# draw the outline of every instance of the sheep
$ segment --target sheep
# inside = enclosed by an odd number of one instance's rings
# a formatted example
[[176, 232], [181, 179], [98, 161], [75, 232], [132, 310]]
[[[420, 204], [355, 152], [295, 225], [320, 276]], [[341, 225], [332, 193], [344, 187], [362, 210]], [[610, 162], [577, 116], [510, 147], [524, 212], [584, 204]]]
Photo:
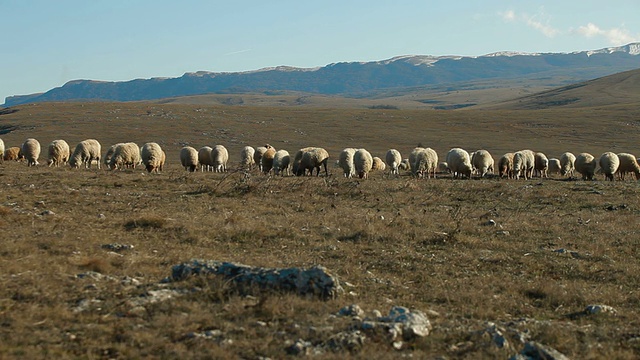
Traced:
[[438, 163], [438, 155], [433, 149], [429, 148], [416, 148], [417, 150], [415, 156], [416, 158], [414, 167], [415, 169], [415, 175], [418, 177], [425, 177], [429, 178], [432, 176], [436, 179], [436, 174]]
[[561, 168], [561, 164], [559, 159], [555, 158], [549, 158], [548, 161], [548, 174], [560, 174]]
[[[343, 169], [344, 177], [349, 178], [355, 175], [355, 169], [353, 161], [354, 155], [357, 150], [354, 148], [344, 148], [340, 154], [338, 162], [340, 167]], [[387, 157], [388, 159], [388, 152]]]
[[370, 153], [365, 149], [361, 148], [356, 151], [354, 155], [354, 163], [356, 174], [362, 179], [368, 179], [368, 174], [371, 170], [373, 165], [373, 159]]
[[380, 171], [384, 171], [386, 167], [385, 163], [383, 162], [381, 158], [377, 157], [373, 157], [372, 171], [375, 170]]
[[410, 168], [410, 163], [408, 158], [404, 158], [398, 167], [399, 171], [400, 170], [408, 171]]
[[606, 180], [614, 181], [614, 175], [617, 171], [619, 167], [620, 163], [618, 156], [612, 152], [604, 152], [600, 157], [598, 162], [602, 173], [604, 174]]
[[206, 171], [211, 171], [213, 168], [212, 152], [213, 148], [209, 146], [202, 146], [198, 151], [198, 163], [199, 163], [201, 167], [201, 171], [205, 172]]
[[122, 169], [129, 168], [133, 168], [141, 162], [141, 151], [138, 145], [132, 142], [126, 143], [118, 143], [115, 148], [110, 160], [109, 159], [108, 168], [114, 170], [118, 168]]
[[21, 149], [22, 153], [27, 161], [27, 166], [35, 166], [39, 164], [38, 160], [41, 150], [41, 146], [37, 139], [29, 138], [22, 144]]
[[560, 173], [563, 176], [567, 176], [570, 178], [573, 176], [575, 169], [576, 156], [569, 152], [566, 152], [561, 155], [560, 160], [560, 166], [561, 164]]
[[276, 149], [271, 146], [272, 145], [267, 144], [263, 147], [266, 149], [261, 158], [261, 167], [262, 171], [264, 174], [268, 174], [271, 170], [273, 166], [273, 160], [275, 155]]
[[468, 179], [471, 177], [472, 167], [469, 155], [466, 151], [460, 148], [453, 148], [448, 151], [446, 158], [446, 161], [452, 173], [454, 178], [461, 178], [465, 175]]
[[68, 143], [64, 140], [53, 140], [48, 147], [48, 166], [53, 166], [57, 167], [68, 162], [70, 153], [70, 149]]
[[213, 169], [213, 171], [218, 172], [224, 172], [227, 170], [227, 166], [229, 155], [227, 149], [222, 145], [215, 145], [211, 152], [211, 158]]
[[389, 166], [390, 170], [390, 174], [400, 175], [398, 169], [402, 161], [402, 159], [401, 155], [399, 151], [395, 149], [389, 149], [386, 154], [385, 156], [386, 164]]
[[249, 146], [245, 146], [241, 151], [241, 166], [244, 168], [251, 170], [253, 166], [256, 163], [254, 159], [255, 150], [253, 147]]
[[436, 170], [440, 173], [446, 174], [450, 173], [450, 170], [448, 165], [446, 161], [442, 161], [438, 163], [438, 170]]
[[617, 154], [620, 163], [618, 169], [618, 175], [620, 180], [624, 180], [626, 174], [632, 172], [636, 175], [636, 180], [640, 180], [640, 166], [635, 156], [631, 154], [627, 153], [620, 153]]
[[3, 140], [1, 138], [0, 141], [0, 162], [1, 164], [4, 160], [5, 145]]
[[526, 180], [532, 177], [535, 164], [535, 154], [530, 150], [522, 150], [514, 153], [513, 166], [513, 176], [515, 179], [519, 179], [521, 175]]
[[297, 169], [296, 176], [300, 176], [305, 174], [307, 169], [309, 170], [309, 174], [313, 176], [313, 170], [316, 169], [316, 176], [319, 176], [321, 166], [324, 166], [326, 176], [329, 176], [328, 171], [327, 165], [329, 157], [328, 152], [323, 148], [318, 147], [314, 147], [303, 152]]
[[547, 157], [544, 153], [540, 152], [538, 152], [534, 154], [534, 170], [539, 177], [544, 178], [548, 178], [548, 175], [549, 161]]
[[513, 167], [514, 153], [506, 153], [499, 159], [498, 164], [499, 174], [500, 178], [502, 178], [506, 177], [509, 179], [513, 177]]
[[153, 172], [158, 173], [163, 168], [165, 159], [166, 157], [160, 145], [154, 142], [150, 142], [144, 144], [140, 150], [141, 154], [142, 161], [146, 169], [149, 173]]
[[93, 161], [96, 160], [98, 169], [100, 169], [100, 165], [101, 147], [100, 143], [94, 139], [88, 139], [82, 141], [76, 145], [75, 149], [69, 160], [69, 165], [73, 168], [79, 168], [81, 164], [85, 164], [85, 168], [90, 168]]
[[125, 143], [117, 143], [115, 144], [110, 146], [105, 155], [103, 159], [103, 161], [104, 165], [108, 167], [110, 163], [116, 148], [118, 146]]
[[259, 171], [261, 172], [263, 171], [262, 164], [262, 158], [263, 154], [267, 151], [267, 148], [263, 146], [259, 146], [261, 147], [256, 147], [254, 153], [254, 161], [258, 166]]
[[288, 151], [282, 149], [275, 152], [273, 160], [273, 171], [276, 176], [282, 173], [282, 176], [289, 175], [290, 156]]
[[291, 165], [293, 174], [297, 176], [304, 175], [304, 168], [301, 173], [300, 169], [302, 158], [305, 152], [307, 152], [315, 148], [313, 147], [308, 147], [300, 149], [296, 152], [293, 162]]
[[493, 174], [494, 170], [494, 160], [490, 153], [486, 150], [481, 149], [474, 152], [471, 161], [474, 168], [477, 169], [477, 176], [482, 177], [489, 173]]
[[19, 161], [23, 159], [23, 156], [20, 147], [11, 147], [7, 149], [6, 148], [4, 153], [3, 160], [8, 161]]
[[575, 157], [574, 170], [582, 175], [582, 180], [593, 180], [594, 175], [596, 166], [597, 165], [595, 159], [591, 154], [587, 153], [582, 153]]
[[180, 156], [181, 164], [187, 171], [192, 172], [197, 171], [198, 165], [198, 151], [194, 148], [190, 146], [184, 146], [180, 152]]
[[419, 153], [425, 149], [425, 148], [421, 146], [417, 146], [410, 152], [408, 160], [410, 169], [412, 176], [417, 176], [416, 161]]

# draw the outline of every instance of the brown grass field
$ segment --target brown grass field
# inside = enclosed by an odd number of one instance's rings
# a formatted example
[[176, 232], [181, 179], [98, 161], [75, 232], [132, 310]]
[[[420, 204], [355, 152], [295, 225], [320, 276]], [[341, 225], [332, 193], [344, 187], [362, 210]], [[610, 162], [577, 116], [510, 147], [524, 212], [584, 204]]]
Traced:
[[[450, 147], [489, 150], [496, 159], [505, 152], [529, 148], [557, 158], [563, 151], [589, 152], [597, 157], [604, 151], [640, 153], [640, 107], [622, 104], [587, 108], [526, 111], [484, 111], [380, 110], [334, 107], [260, 107], [193, 104], [108, 103], [53, 103], [21, 106], [0, 116], [0, 136], [7, 146], [17, 146], [30, 136], [39, 140], [44, 150], [53, 139], [65, 139], [73, 148], [78, 141], [95, 137], [105, 149], [116, 141], [159, 142], [169, 157], [164, 172], [150, 175], [141, 169], [118, 171], [38, 167], [28, 168], [24, 162], [4, 162], [0, 169], [0, 359], [72, 358], [95, 359], [169, 358], [276, 359], [291, 357], [286, 349], [300, 338], [311, 343], [319, 353], [311, 358], [426, 359], [507, 358], [523, 350], [523, 338], [549, 346], [574, 359], [635, 359], [640, 357], [640, 189], [636, 180], [610, 182], [536, 178], [526, 181], [492, 179], [454, 180], [443, 174], [438, 179], [416, 180], [405, 174], [395, 179], [373, 172], [368, 180], [345, 179], [333, 163], [342, 147], [364, 147], [380, 158], [391, 147], [406, 155], [419, 143], [434, 148], [442, 159]], [[222, 279], [202, 277], [163, 285], [158, 282], [170, 275], [172, 266], [196, 257], [272, 268], [324, 266], [340, 278], [346, 293], [327, 301], [274, 292], [240, 293]], [[328, 346], [338, 333], [350, 330], [354, 319], [331, 316], [349, 304], [358, 304], [370, 317], [375, 309], [385, 314], [395, 305], [425, 312], [434, 326], [429, 336], [407, 340], [394, 347], [385, 333], [367, 332], [363, 344], [353, 347]], [[304, 146], [324, 146], [331, 155], [330, 177], [272, 177], [235, 170], [241, 147], [267, 144], [293, 152]], [[179, 163], [178, 150], [186, 143], [195, 147], [222, 143], [229, 149], [233, 170], [225, 174], [184, 172]], [[135, 306], [148, 295], [171, 288], [180, 293], [169, 300]], [[494, 322], [509, 342], [500, 349], [486, 330]], [[587, 315], [582, 312], [591, 303], [612, 306], [617, 312]], [[135, 246], [117, 253], [101, 246], [116, 243]], [[90, 271], [103, 274], [79, 278]], [[216, 336], [197, 337], [208, 330]], [[39, 161], [46, 164], [46, 149]]]

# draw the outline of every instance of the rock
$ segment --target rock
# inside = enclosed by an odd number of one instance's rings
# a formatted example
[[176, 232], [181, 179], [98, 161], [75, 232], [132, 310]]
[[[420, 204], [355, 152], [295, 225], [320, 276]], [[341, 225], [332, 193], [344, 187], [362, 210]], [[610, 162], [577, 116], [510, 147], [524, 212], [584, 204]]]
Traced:
[[501, 230], [496, 232], [496, 235], [505, 236], [510, 236], [510, 232], [506, 230]]
[[285, 349], [286, 353], [292, 355], [310, 355], [312, 350], [313, 346], [311, 342], [300, 339], [298, 339], [295, 343]]
[[352, 317], [356, 316], [360, 317], [364, 316], [365, 312], [361, 309], [359, 305], [355, 304], [351, 304], [353, 305], [346, 306], [339, 310], [338, 315], [341, 316], [352, 316]]
[[590, 314], [609, 313], [615, 315], [617, 314], [617, 312], [613, 307], [606, 305], [589, 305], [585, 308], [584, 313], [588, 315]]
[[208, 274], [222, 276], [243, 292], [250, 291], [256, 287], [263, 290], [284, 291], [295, 292], [300, 295], [317, 297], [323, 299], [335, 298], [344, 291], [336, 277], [329, 273], [327, 269], [321, 266], [315, 266], [309, 269], [295, 268], [270, 268], [252, 267], [240, 264], [207, 260], [192, 259], [189, 262], [173, 266], [171, 276], [162, 282], [181, 281], [192, 275], [204, 275]]
[[432, 327], [428, 319], [424, 313], [416, 310], [412, 312], [408, 309], [404, 307], [396, 306], [391, 309], [388, 317], [379, 319], [384, 322], [399, 323], [402, 325], [404, 339], [410, 339], [414, 337], [421, 337], [428, 336]]
[[356, 330], [354, 331], [347, 331], [338, 333], [329, 338], [324, 344], [323, 347], [335, 352], [338, 351], [348, 350], [350, 352], [355, 352], [359, 351], [362, 347], [367, 337], [360, 331]]
[[556, 350], [550, 347], [541, 344], [536, 342], [526, 342], [524, 348], [520, 353], [509, 358], [509, 360], [568, 360], [569, 358], [563, 354]]
[[112, 251], [117, 252], [134, 249], [134, 245], [129, 245], [116, 243], [112, 243], [110, 244], [105, 244], [101, 245], [101, 248], [104, 249]]
[[487, 328], [483, 332], [490, 335], [492, 344], [499, 348], [509, 348], [509, 343], [503, 334], [501, 329], [493, 322], [487, 322]]

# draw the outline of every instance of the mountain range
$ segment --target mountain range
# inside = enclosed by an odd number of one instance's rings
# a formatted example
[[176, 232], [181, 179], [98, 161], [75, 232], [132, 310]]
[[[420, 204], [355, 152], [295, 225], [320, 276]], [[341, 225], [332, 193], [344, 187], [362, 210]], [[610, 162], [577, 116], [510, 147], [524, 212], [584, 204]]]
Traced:
[[532, 80], [539, 86], [553, 87], [571, 84], [633, 69], [640, 68], [640, 42], [623, 46], [568, 53], [529, 53], [501, 52], [478, 56], [435, 56], [415, 55], [399, 56], [387, 60], [367, 62], [347, 62], [335, 63], [316, 68], [301, 68], [282, 66], [244, 72], [209, 72], [203, 71], [188, 73], [176, 78], [155, 78], [116, 82], [88, 80], [74, 80], [43, 93], [11, 96], [5, 99], [5, 106], [50, 101], [130, 101], [154, 100], [208, 94], [271, 93], [284, 91], [363, 98], [373, 98], [392, 89], [433, 86], [453, 91], [467, 83], [489, 80], [495, 81]]

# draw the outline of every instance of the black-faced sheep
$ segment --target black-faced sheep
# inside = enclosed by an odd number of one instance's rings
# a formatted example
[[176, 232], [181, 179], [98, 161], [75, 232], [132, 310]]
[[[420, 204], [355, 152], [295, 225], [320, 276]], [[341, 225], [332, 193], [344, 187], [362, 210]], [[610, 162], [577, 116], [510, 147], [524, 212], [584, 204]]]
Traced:
[[461, 178], [465, 176], [469, 179], [471, 177], [472, 169], [470, 158], [468, 152], [463, 149], [459, 148], [453, 148], [447, 153], [446, 160], [452, 173], [454, 178]]
[[194, 148], [190, 146], [184, 146], [180, 152], [180, 158], [181, 164], [184, 168], [190, 172], [196, 171], [198, 167], [198, 151]]
[[368, 179], [368, 173], [371, 171], [373, 163], [373, 159], [370, 153], [365, 149], [357, 149], [354, 155], [354, 165], [356, 173], [361, 179]]
[[612, 152], [605, 152], [600, 156], [599, 161], [599, 165], [601, 170], [604, 175], [606, 180], [614, 181], [614, 175], [618, 170], [620, 164], [620, 160], [616, 154]]
[[70, 154], [70, 149], [68, 143], [64, 140], [58, 139], [60, 140], [54, 140], [49, 144], [48, 149], [48, 166], [53, 166], [58, 167], [68, 162]]
[[93, 161], [97, 161], [97, 166], [100, 170], [101, 145], [97, 140], [93, 139], [88, 139], [82, 141], [76, 145], [75, 149], [69, 160], [69, 165], [73, 168], [79, 168], [83, 163], [85, 166], [85, 168], [90, 168]]
[[575, 159], [574, 167], [575, 171], [581, 174], [583, 180], [593, 180], [597, 163], [595, 159], [591, 154], [587, 153], [580, 153]]
[[144, 143], [140, 151], [141, 153], [142, 162], [149, 173], [153, 172], [158, 173], [163, 168], [166, 156], [163, 151], [160, 145], [154, 142]]
[[37, 139], [29, 138], [22, 144], [21, 149], [23, 155], [27, 161], [27, 166], [34, 166], [39, 165], [38, 160], [41, 150], [41, 146]]

